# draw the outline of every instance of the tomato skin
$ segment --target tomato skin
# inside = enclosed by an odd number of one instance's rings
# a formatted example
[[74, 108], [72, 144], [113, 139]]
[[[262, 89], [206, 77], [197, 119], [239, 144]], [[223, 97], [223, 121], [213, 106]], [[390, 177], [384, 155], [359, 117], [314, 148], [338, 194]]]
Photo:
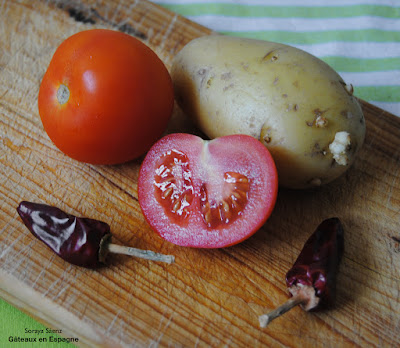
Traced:
[[[206, 141], [194, 135], [177, 133], [165, 136], [152, 146], [141, 165], [138, 184], [139, 202], [144, 216], [149, 224], [162, 238], [177, 245], [200, 248], [220, 248], [234, 245], [248, 238], [261, 228], [272, 212], [276, 202], [278, 187], [278, 179], [275, 164], [269, 152], [258, 140], [246, 135], [232, 135]], [[208, 226], [205, 218], [207, 211], [203, 192], [204, 186], [211, 198], [220, 196], [229, 197], [230, 183], [223, 179], [229, 173], [240, 179], [244, 178], [250, 182], [247, 198], [240, 204], [239, 212], [234, 212], [232, 220], [225, 224], [224, 219], [216, 223], [212, 220]], [[183, 187], [180, 197], [188, 195], [190, 199], [180, 200], [186, 203], [186, 211], [179, 216], [172, 213], [175, 201], [163, 203], [163, 196], [168, 194], [169, 182], [181, 176], [182, 180], [177, 179], [174, 187]], [[163, 191], [158, 191], [162, 184], [166, 184]], [[243, 187], [243, 184], [235, 183], [234, 187]], [[172, 163], [181, 163], [179, 169]], [[173, 156], [175, 160], [170, 160], [168, 156]], [[210, 198], [211, 206], [214, 202]]]
[[[144, 154], [164, 132], [171, 116], [174, 103], [172, 82], [168, 71], [163, 63], [153, 51], [138, 39], [123, 33], [104, 29], [95, 29], [77, 33], [64, 41], [57, 49], [42, 80], [38, 98], [39, 113], [45, 130], [56, 146], [67, 155], [77, 160], [94, 164], [113, 164], [122, 163], [136, 158]], [[69, 100], [62, 105], [57, 97], [57, 92], [62, 84], [69, 90]]]

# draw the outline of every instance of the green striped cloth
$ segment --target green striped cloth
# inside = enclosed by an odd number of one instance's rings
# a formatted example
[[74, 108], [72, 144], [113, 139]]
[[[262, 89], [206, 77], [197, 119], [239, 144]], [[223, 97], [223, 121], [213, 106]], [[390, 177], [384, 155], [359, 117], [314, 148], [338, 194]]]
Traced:
[[224, 34], [279, 42], [300, 48], [322, 59], [334, 68], [346, 82], [353, 84], [357, 96], [400, 117], [400, 0], [219, 0], [152, 0], [156, 3], [207, 27]]

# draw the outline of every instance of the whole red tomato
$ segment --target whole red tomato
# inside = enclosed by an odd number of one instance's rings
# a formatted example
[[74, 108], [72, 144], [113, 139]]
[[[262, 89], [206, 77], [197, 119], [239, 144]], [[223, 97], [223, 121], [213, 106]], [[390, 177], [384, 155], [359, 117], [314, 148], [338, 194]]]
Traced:
[[204, 248], [219, 248], [234, 245], [253, 235], [265, 222], [272, 212], [276, 201], [278, 189], [278, 179], [275, 164], [268, 150], [256, 139], [247, 135], [231, 135], [207, 141], [190, 134], [170, 134], [158, 141], [147, 154], [141, 166], [138, 184], [139, 201], [143, 214], [150, 225], [162, 238], [177, 245]]
[[162, 134], [171, 116], [174, 102], [172, 82], [168, 71], [163, 63], [151, 49], [136, 38], [123, 33], [109, 30], [96, 29], [77, 33], [65, 40], [57, 49], [43, 78], [40, 88], [38, 100], [39, 112], [45, 130], [56, 146], [67, 155], [77, 160], [94, 164], [116, 164], [134, 159], [145, 153]]

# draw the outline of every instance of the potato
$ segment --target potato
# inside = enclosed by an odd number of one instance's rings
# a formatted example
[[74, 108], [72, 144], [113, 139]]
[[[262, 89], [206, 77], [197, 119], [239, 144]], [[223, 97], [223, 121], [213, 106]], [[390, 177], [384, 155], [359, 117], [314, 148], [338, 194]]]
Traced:
[[198, 38], [188, 43], [175, 57], [171, 71], [177, 103], [187, 115], [191, 117], [202, 131], [210, 138], [233, 134], [248, 134], [258, 139], [270, 150], [278, 169], [280, 185], [291, 188], [306, 188], [321, 185], [330, 182], [346, 171], [353, 162], [356, 155], [363, 143], [365, 135], [365, 120], [360, 106], [353, 94], [352, 86], [346, 84], [336, 72], [321, 60], [301, 50], [282, 44], [257, 40], [216, 35], [211, 35]]

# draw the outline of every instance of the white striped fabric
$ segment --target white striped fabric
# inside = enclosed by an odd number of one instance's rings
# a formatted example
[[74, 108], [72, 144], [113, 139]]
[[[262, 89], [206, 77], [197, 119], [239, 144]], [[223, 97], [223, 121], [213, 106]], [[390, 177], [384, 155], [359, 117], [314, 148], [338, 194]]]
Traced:
[[261, 39], [285, 43], [305, 50], [327, 62], [349, 83], [353, 84], [357, 96], [400, 117], [400, 0], [267, 0], [152, 0], [154, 2], [222, 34]]

